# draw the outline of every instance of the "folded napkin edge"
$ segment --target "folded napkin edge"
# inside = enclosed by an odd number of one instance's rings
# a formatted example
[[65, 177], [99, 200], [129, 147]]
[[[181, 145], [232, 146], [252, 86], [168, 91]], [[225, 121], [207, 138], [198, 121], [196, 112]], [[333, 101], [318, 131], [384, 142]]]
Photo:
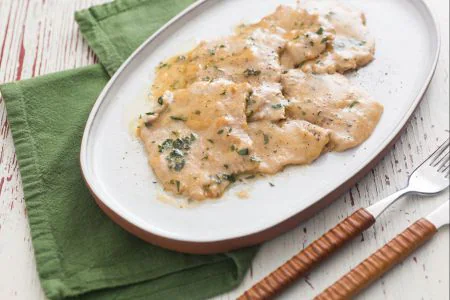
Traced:
[[[20, 164], [20, 171], [23, 184], [24, 196], [26, 200], [28, 218], [30, 225], [33, 229], [31, 233], [39, 273], [41, 278], [44, 279], [42, 283], [44, 290], [49, 298], [53, 298], [65, 292], [63, 281], [65, 274], [59, 270], [64, 270], [64, 269], [55, 249], [58, 249], [56, 242], [48, 221], [43, 202], [39, 201], [39, 196], [43, 194], [43, 183], [40, 175], [41, 173], [37, 160], [37, 156], [35, 146], [36, 144], [30, 130], [24, 98], [20, 85], [13, 83], [0, 85], [0, 91], [5, 101], [6, 108], [16, 150], [17, 159]], [[59, 291], [56, 295], [50, 294], [50, 291]], [[53, 290], [49, 285], [59, 287]]]
[[118, 52], [106, 33], [104, 32], [95, 16], [92, 12], [92, 8], [88, 9], [75, 12], [75, 19], [79, 26], [80, 32], [101, 62], [101, 63], [110, 76], [112, 76], [126, 58], [122, 57]]

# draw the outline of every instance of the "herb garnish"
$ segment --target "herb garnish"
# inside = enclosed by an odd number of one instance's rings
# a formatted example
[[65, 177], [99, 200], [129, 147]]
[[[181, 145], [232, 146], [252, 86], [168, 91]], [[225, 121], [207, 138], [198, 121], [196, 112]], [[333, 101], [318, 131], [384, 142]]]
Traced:
[[220, 135], [224, 133], [224, 129], [222, 129], [218, 131], [218, 132], [216, 133]]
[[180, 192], [180, 188], [181, 182], [178, 180], [173, 180], [173, 178], [170, 182], [170, 184], [175, 185], [176, 185], [177, 189], [178, 194]]
[[238, 154], [242, 156], [246, 156], [249, 155], [249, 149], [247, 148], [242, 148], [244, 149], [240, 149], [238, 152]]
[[187, 121], [187, 118], [182, 116], [170, 116], [171, 119], [177, 121], [183, 121], [183, 122]]
[[173, 141], [174, 143], [173, 139], [169, 139], [165, 140], [161, 145], [158, 145], [159, 151], [161, 153], [162, 153], [167, 150], [173, 147]]
[[351, 108], [352, 108], [361, 102], [357, 101], [354, 101], [348, 106]]
[[264, 144], [267, 145], [270, 141], [269, 135], [265, 134], [263, 134], [264, 140]]
[[303, 65], [307, 62], [305, 61], [304, 61], [300, 63], [295, 65], [294, 67], [295, 69], [299, 69], [299, 68], [303, 67]]
[[316, 32], [318, 35], [322, 35], [324, 31], [323, 27], [320, 27], [318, 31]]
[[163, 105], [164, 103], [164, 101], [163, 96], [160, 96], [157, 101], [159, 105]]
[[222, 177], [223, 179], [228, 181], [232, 183], [236, 182], [237, 178], [236, 180], [236, 175], [232, 174], [226, 174], [222, 175]]
[[156, 113], [152, 112], [147, 112], [146, 115], [154, 115]]
[[169, 156], [166, 157], [166, 161], [168, 162], [169, 169], [172, 169], [178, 172], [182, 170], [184, 167], [186, 162], [184, 152], [178, 149], [175, 149], [170, 152]]
[[247, 94], [246, 99], [246, 105], [248, 106], [252, 103], [252, 99], [251, 99], [253, 95], [253, 93], [255, 92], [251, 91]]
[[244, 70], [244, 75], [247, 77], [254, 76], [258, 76], [262, 73], [261, 72], [260, 70], [256, 70], [251, 68]]
[[185, 157], [190, 149], [192, 144], [197, 138], [194, 134], [190, 134], [192, 135], [182, 138], [178, 138], [174, 140], [170, 139], [165, 140], [161, 145], [158, 145], [159, 151], [161, 153], [168, 151], [170, 151], [169, 155], [165, 157], [168, 164], [169, 169], [174, 170], [178, 172], [184, 168], [186, 162]]
[[276, 110], [282, 109], [284, 107], [283, 104], [279, 103], [277, 104], [272, 105], [272, 108]]
[[166, 68], [164, 67], [168, 67], [171, 66], [167, 63], [165, 63], [161, 62], [159, 66], [159, 69]]

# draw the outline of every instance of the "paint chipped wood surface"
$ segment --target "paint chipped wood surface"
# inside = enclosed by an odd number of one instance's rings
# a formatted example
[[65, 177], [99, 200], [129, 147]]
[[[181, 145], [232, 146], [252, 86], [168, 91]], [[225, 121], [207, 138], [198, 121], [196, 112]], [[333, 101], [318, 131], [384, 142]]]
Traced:
[[[258, 255], [241, 287], [231, 293], [217, 297], [217, 300], [233, 299], [312, 241], [360, 207], [369, 205], [404, 186], [409, 172], [448, 136], [449, 118], [449, 2], [445, 0], [427, 0], [435, 12], [442, 31], [442, 51], [437, 72], [424, 99], [400, 140], [380, 164], [352, 189], [329, 207], [307, 222], [299, 224], [298, 228], [264, 245]], [[104, 0], [0, 0], [0, 83], [8, 82], [87, 65], [95, 62], [96, 58], [80, 35], [73, 19], [73, 11], [108, 1]], [[0, 299], [45, 299], [37, 275], [30, 236], [19, 171], [4, 104], [0, 97]], [[283, 295], [282, 299], [310, 299], [416, 220], [425, 215], [449, 198], [448, 191], [438, 196], [429, 198], [411, 197], [397, 203], [386, 212], [375, 226], [297, 284]], [[403, 263], [364, 292], [358, 299], [428, 299], [443, 300], [449, 299], [449, 230], [447, 226], [435, 238]]]

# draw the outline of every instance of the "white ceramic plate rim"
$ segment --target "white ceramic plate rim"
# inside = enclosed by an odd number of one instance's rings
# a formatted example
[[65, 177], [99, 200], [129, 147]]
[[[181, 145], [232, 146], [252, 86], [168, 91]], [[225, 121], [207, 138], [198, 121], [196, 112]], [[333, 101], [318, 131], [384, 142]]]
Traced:
[[[184, 17], [207, 3], [220, 0], [199, 0], [191, 5], [165, 25], [149, 38], [126, 60], [112, 77], [99, 96], [93, 107], [88, 119], [82, 139], [80, 158], [81, 169], [85, 180], [94, 196], [116, 214], [138, 228], [155, 235], [182, 242], [203, 243], [215, 242], [239, 238], [259, 233], [277, 225], [282, 222], [300, 213], [300, 211], [293, 211], [292, 214], [281, 219], [279, 223], [269, 224], [251, 232], [242, 233], [214, 239], [210, 238], [206, 239], [196, 238], [187, 239], [160, 229], [149, 224], [144, 224], [134, 218], [132, 214], [107, 204], [109, 203], [100, 197], [101, 193], [92, 173], [90, 173], [87, 162], [88, 152], [88, 142], [93, 123], [99, 110], [113, 85], [121, 74], [134, 59], [150, 44], [170, 27]], [[383, 142], [374, 150], [372, 155], [367, 160], [366, 164], [363, 165], [352, 175], [342, 179], [343, 183], [362, 171], [366, 167], [386, 148], [405, 126], [420, 102], [430, 83], [437, 66], [441, 45], [440, 30], [433, 13], [427, 3], [423, 0], [415, 0], [416, 4], [423, 6], [426, 20], [432, 22], [434, 37], [432, 37], [436, 46], [430, 70], [423, 85], [408, 110], [398, 124], [399, 124]], [[317, 203], [321, 199], [317, 199], [316, 202], [311, 202], [310, 207]]]

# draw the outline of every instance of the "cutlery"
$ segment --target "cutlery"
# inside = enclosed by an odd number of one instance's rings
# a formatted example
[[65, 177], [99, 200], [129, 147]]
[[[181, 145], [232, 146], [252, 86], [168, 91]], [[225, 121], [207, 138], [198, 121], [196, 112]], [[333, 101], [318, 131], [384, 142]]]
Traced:
[[403, 189], [367, 208], [362, 208], [336, 226], [296, 255], [280, 267], [251, 288], [238, 298], [239, 300], [262, 299], [270, 299], [280, 293], [296, 280], [310, 271], [316, 266], [345, 244], [375, 224], [377, 218], [389, 207], [404, 195], [410, 194], [433, 195], [443, 191], [449, 186], [449, 140], [447, 140], [425, 161], [415, 170], [409, 178], [407, 186]]
[[393, 267], [404, 260], [418, 248], [424, 244], [434, 236], [441, 227], [449, 224], [449, 200], [446, 203], [425, 218], [421, 219], [409, 227], [394, 239], [381, 248], [355, 268], [349, 272], [319, 295], [313, 299], [318, 300], [343, 300], [350, 299], [358, 294], [372, 283], [379, 278]]

